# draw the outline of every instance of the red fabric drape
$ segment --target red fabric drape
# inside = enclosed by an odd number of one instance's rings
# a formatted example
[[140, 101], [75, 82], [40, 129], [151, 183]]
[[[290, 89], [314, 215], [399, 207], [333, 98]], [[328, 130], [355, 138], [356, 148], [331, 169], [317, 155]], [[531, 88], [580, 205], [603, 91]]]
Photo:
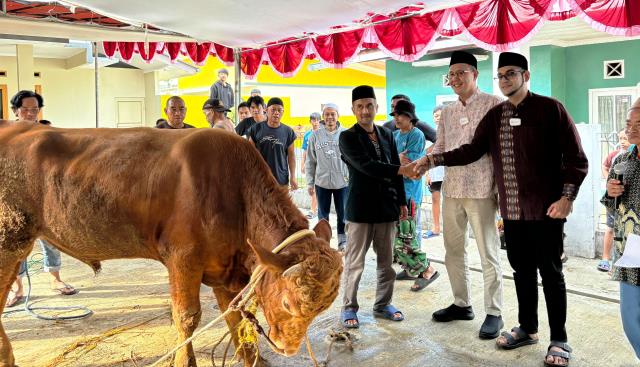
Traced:
[[[504, 51], [518, 46], [528, 41], [546, 20], [564, 20], [578, 15], [595, 29], [616, 35], [631, 36], [640, 36], [640, 0], [485, 0], [480, 3], [475, 3], [455, 8], [392, 20], [360, 29], [334, 33], [330, 35], [320, 36], [311, 39], [297, 40], [279, 45], [275, 44], [256, 50], [244, 50], [241, 56], [241, 70], [249, 77], [255, 77], [262, 63], [270, 63], [274, 70], [283, 77], [293, 76], [303, 64], [303, 59], [318, 57], [322, 62], [334, 67], [342, 67], [349, 63], [361, 48], [378, 48], [393, 59], [408, 62], [418, 59], [424, 55], [437, 34], [451, 36], [463, 33], [480, 47], [494, 51]], [[149, 50], [148, 55], [142, 42], [103, 42], [104, 53], [111, 58], [118, 52], [123, 60], [130, 61], [136, 49], [144, 60], [150, 61], [156, 53], [166, 52], [172, 60], [176, 59], [182, 49], [196, 64], [202, 65], [209, 54], [214, 54], [226, 64], [231, 65], [234, 61], [233, 49], [213, 43], [202, 44], [173, 42], [148, 44]], [[406, 16], [423, 8], [417, 7], [406, 7], [388, 16], [368, 14], [368, 21], [383, 21], [399, 16]]]
[[361, 47], [364, 32], [363, 28], [358, 30], [335, 33], [330, 35], [317, 37], [313, 42], [315, 55], [323, 62], [333, 67], [340, 68], [344, 67], [357, 53]]
[[148, 54], [145, 48], [145, 42], [138, 42], [136, 43], [137, 49], [142, 59], [146, 61], [148, 64], [154, 58], [159, 45], [158, 44], [157, 42], [149, 42], [148, 45]]
[[185, 42], [184, 45], [187, 53], [193, 62], [197, 65], [203, 65], [206, 59], [210, 52], [211, 48], [211, 42], [206, 42], [201, 44], [190, 42]]
[[117, 48], [117, 42], [103, 42], [103, 49], [105, 53], [106, 56], [110, 58], [114, 56], [116, 52]]
[[241, 55], [241, 69], [245, 76], [250, 79], [254, 79], [256, 76], [262, 63], [263, 58], [265, 49], [251, 50], [253, 49], [244, 49]]
[[181, 50], [183, 44], [180, 42], [166, 42], [165, 45], [166, 50], [171, 60], [171, 61], [175, 61], [177, 58]]
[[234, 57], [234, 53], [232, 48], [227, 47], [214, 43], [212, 45], [212, 51], [215, 51], [215, 53], [220, 60], [224, 63], [229, 66], [233, 65], [235, 59]]
[[551, 11], [552, 0], [487, 0], [482, 2], [455, 8], [458, 22], [463, 28], [463, 32], [481, 47], [494, 51], [505, 51], [517, 47], [528, 40], [542, 24], [542, 20], [547, 18]]
[[640, 1], [636, 0], [570, 0], [572, 3], [573, 11], [595, 29], [615, 35], [628, 36], [635, 36], [640, 35]]
[[279, 45], [272, 46], [268, 46], [266, 50], [269, 61], [274, 70], [277, 73], [283, 77], [290, 77], [294, 75], [301, 66], [303, 60], [306, 55], [307, 44], [308, 40], [295, 41]]
[[[443, 18], [444, 11], [438, 11], [430, 13], [394, 20], [375, 25], [374, 30], [379, 42], [378, 47], [395, 60], [409, 62], [415, 61], [423, 56], [428, 50], [429, 46], [440, 27], [440, 24]], [[387, 17], [378, 16], [371, 19], [375, 22], [387, 19]]]
[[130, 61], [133, 55], [135, 47], [135, 43], [133, 42], [118, 42], [118, 49], [120, 53], [121, 58], [125, 61]]

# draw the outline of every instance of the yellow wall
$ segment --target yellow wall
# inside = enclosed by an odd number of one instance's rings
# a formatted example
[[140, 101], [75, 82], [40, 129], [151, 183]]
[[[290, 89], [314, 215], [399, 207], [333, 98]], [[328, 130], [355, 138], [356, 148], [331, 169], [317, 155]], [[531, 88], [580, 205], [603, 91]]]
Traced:
[[[42, 118], [52, 121], [55, 126], [71, 128], [88, 127], [95, 127], [95, 100], [94, 71], [92, 67], [80, 67], [67, 70], [64, 59], [34, 59], [34, 71], [41, 73], [41, 78], [35, 78], [35, 84], [41, 85], [45, 105]], [[116, 127], [116, 98], [145, 98], [145, 92], [144, 73], [140, 70], [131, 69], [99, 68], [99, 111], [100, 127]], [[18, 92], [15, 57], [0, 57], [0, 69], [7, 71], [8, 77], [0, 77], [0, 84], [7, 84], [9, 98]]]
[[[351, 69], [333, 69], [329, 68], [316, 71], [309, 71], [307, 66], [317, 61], [304, 60], [304, 64], [296, 75], [290, 78], [283, 78], [273, 71], [269, 65], [262, 65], [256, 80], [251, 81], [243, 79], [242, 97], [245, 101], [249, 96], [251, 89], [256, 88], [263, 90], [263, 98], [267, 101], [272, 96], [276, 95], [285, 101], [285, 115], [282, 120], [286, 125], [294, 126], [301, 125], [305, 130], [311, 128], [307, 117], [313, 112], [320, 112], [320, 106], [324, 103], [330, 102], [338, 104], [341, 116], [340, 120], [343, 125], [348, 127], [355, 123], [355, 118], [350, 110], [351, 105], [350, 94], [353, 87], [364, 84], [370, 85], [376, 88], [381, 111], [386, 111], [386, 78], [381, 76]], [[203, 127], [207, 126], [201, 108], [209, 93], [209, 88], [217, 79], [217, 71], [221, 68], [226, 68], [229, 72], [228, 83], [234, 84], [234, 68], [225, 66], [218, 58], [209, 56], [205, 65], [200, 67], [199, 73], [191, 76], [181, 77], [178, 81], [178, 89], [188, 93], [182, 95], [187, 106], [187, 113], [186, 122], [195, 126]], [[389, 117], [382, 113], [376, 116], [377, 121], [387, 121]], [[169, 96], [162, 96], [162, 110]]]

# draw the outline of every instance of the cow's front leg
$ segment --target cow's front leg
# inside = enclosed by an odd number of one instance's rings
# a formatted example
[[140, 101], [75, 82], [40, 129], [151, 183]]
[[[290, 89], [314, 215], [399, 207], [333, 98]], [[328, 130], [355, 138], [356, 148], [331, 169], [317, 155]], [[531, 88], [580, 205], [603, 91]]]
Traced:
[[[3, 249], [2, 243], [0, 243], [0, 314], [3, 312], [11, 287], [17, 276], [20, 263], [29, 252], [32, 246], [26, 249], [17, 251], [11, 251]], [[0, 367], [15, 367], [15, 361], [11, 345], [3, 326], [0, 320]]]
[[[172, 318], [178, 332], [178, 342], [181, 343], [192, 335], [199, 323], [201, 316], [201, 309], [200, 305], [199, 292], [202, 279], [202, 269], [194, 268], [194, 264], [174, 263], [170, 262], [168, 266], [170, 280], [172, 304]], [[192, 344], [190, 343], [184, 347], [177, 351], [174, 360], [174, 367], [195, 367], [197, 366]]]
[[[214, 293], [220, 309], [222, 312], [226, 311], [231, 301], [237, 294], [237, 292], [232, 292], [222, 288], [215, 288]], [[240, 322], [242, 318], [239, 312], [231, 312], [226, 317], [226, 321], [230, 331], [236, 350], [239, 348], [239, 342], [236, 327]], [[244, 366], [249, 367], [254, 366], [254, 362], [256, 357], [255, 352], [252, 347], [246, 346], [238, 353], [244, 361]], [[255, 365], [257, 366], [265, 367], [269, 365], [261, 357]]]

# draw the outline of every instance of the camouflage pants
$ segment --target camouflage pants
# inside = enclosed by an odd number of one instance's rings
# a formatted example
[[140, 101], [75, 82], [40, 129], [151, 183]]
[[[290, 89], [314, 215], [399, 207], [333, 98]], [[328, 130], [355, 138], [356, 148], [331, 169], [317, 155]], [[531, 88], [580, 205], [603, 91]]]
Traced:
[[427, 270], [430, 264], [425, 252], [421, 251], [420, 240], [416, 235], [416, 227], [414, 218], [410, 217], [407, 219], [399, 221], [396, 237], [394, 241], [394, 258], [409, 275], [416, 277], [426, 270]]

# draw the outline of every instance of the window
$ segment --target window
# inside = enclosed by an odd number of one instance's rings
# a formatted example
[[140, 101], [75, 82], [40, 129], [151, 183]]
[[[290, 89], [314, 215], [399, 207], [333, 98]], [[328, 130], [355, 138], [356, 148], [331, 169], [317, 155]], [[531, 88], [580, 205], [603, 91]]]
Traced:
[[624, 78], [624, 60], [611, 60], [607, 61], [604, 61], [604, 79], [611, 79]]

